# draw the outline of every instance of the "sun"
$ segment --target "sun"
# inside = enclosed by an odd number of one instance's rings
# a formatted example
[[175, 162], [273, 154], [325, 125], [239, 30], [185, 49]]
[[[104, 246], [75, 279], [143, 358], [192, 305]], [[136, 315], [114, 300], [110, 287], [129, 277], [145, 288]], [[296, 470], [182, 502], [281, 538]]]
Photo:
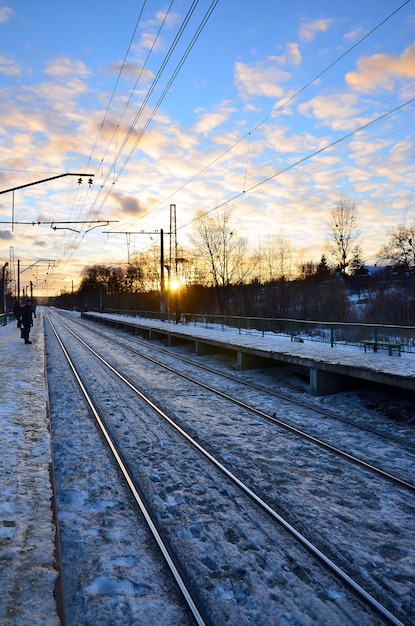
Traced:
[[175, 291], [179, 289], [181, 285], [180, 281], [176, 278], [173, 278], [170, 282], [170, 290]]

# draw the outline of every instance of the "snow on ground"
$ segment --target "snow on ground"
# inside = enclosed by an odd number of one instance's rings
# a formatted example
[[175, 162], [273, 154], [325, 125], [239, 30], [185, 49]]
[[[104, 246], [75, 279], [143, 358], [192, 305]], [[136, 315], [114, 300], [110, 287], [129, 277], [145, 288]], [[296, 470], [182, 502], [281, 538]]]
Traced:
[[54, 564], [54, 531], [51, 508], [52, 493], [49, 474], [51, 453], [45, 372], [43, 320], [38, 314], [31, 333], [32, 345], [25, 345], [14, 322], [0, 328], [0, 439], [1, 443], [0, 472], [0, 624], [5, 625], [53, 626], [59, 623], [53, 595], [57, 574]]
[[[0, 329], [0, 396], [1, 400], [0, 419], [1, 444], [0, 467], [0, 488], [2, 495], [0, 505], [0, 623], [9, 626], [28, 624], [47, 626], [59, 623], [53, 593], [57, 578], [54, 560], [54, 530], [50, 505], [51, 489], [49, 477], [50, 449], [50, 438], [47, 408], [47, 391], [44, 378], [45, 366], [42, 311], [39, 313], [32, 331], [33, 346], [25, 346], [13, 322]], [[355, 347], [331, 347], [325, 344], [308, 343], [298, 344], [285, 337], [256, 334], [240, 335], [236, 329], [210, 329], [180, 324], [180, 332], [224, 340], [225, 336], [230, 343], [253, 346], [263, 342], [268, 349], [281, 350], [333, 362], [348, 360], [358, 365], [384, 369], [393, 372], [401, 369], [406, 375], [415, 376], [415, 355], [404, 354], [400, 357], [388, 357], [385, 353], [367, 354]], [[103, 592], [99, 575], [90, 591], [95, 596]], [[165, 328], [166, 322], [140, 319], [140, 323]], [[78, 502], [81, 515], [87, 515], [89, 503]], [[343, 401], [346, 408], [348, 402], [346, 394]]]

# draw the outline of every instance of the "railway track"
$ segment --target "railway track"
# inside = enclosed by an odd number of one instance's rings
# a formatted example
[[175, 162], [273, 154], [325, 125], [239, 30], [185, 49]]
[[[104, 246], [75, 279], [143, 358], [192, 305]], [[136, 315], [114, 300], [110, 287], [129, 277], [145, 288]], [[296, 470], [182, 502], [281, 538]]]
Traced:
[[[120, 340], [120, 332], [115, 332], [106, 328], [104, 334], [99, 330], [95, 331], [101, 336], [112, 337], [112, 343], [120, 345], [133, 354], [182, 377], [236, 404], [281, 427], [285, 428], [338, 455], [369, 469], [382, 476], [415, 492], [415, 485], [413, 481], [413, 466], [415, 462], [415, 443], [407, 438], [396, 437], [371, 427], [367, 424], [356, 423], [344, 415], [335, 414], [290, 397], [241, 380], [235, 376], [177, 355], [157, 346], [135, 339], [131, 346], [131, 338]], [[380, 448], [377, 444], [377, 439], [399, 444], [411, 462], [407, 463], [408, 472], [406, 474], [399, 465], [399, 460], [403, 451], [398, 447], [395, 458], [377, 459], [376, 452]], [[362, 437], [362, 433], [369, 433], [375, 436], [371, 445], [372, 450], [372, 459], [368, 458], [367, 436]], [[261, 393], [259, 403], [253, 404], [250, 397], [251, 391]], [[155, 354], [167, 357], [168, 361], [161, 361], [153, 355]], [[226, 381], [232, 381], [235, 385], [231, 393]], [[336, 421], [346, 425], [346, 431], [338, 428]], [[191, 367], [185, 370], [177, 368], [178, 363]], [[81, 327], [90, 327], [95, 324], [81, 322]], [[321, 417], [334, 421], [335, 425], [331, 422], [322, 423]], [[205, 372], [207, 376], [195, 375], [195, 371]], [[392, 466], [391, 470], [382, 467], [382, 463]], [[349, 449], [343, 449], [346, 438]], [[263, 405], [271, 407], [267, 413]], [[217, 384], [212, 383], [212, 375]], [[226, 385], [222, 386], [225, 379]]]
[[[158, 542], [166, 543], [165, 562], [172, 561], [174, 577], [197, 623], [243, 624], [254, 618], [258, 623], [271, 624], [280, 612], [282, 620], [288, 609], [278, 591], [287, 587], [289, 577], [294, 576], [294, 602], [291, 594], [288, 603], [297, 616], [303, 611], [310, 615], [325, 611], [328, 623], [336, 623], [336, 610], [348, 616], [349, 622], [373, 623], [373, 612], [381, 622], [401, 624], [400, 618], [395, 616], [391, 597], [384, 605], [351, 576], [332, 560], [330, 552], [339, 557], [340, 545], [323, 549], [311, 541], [278, 511], [271, 487], [280, 476], [273, 465], [274, 477], [267, 478], [260, 463], [250, 459], [247, 465], [229, 469], [224, 462], [228, 456], [234, 466], [233, 455], [220, 447], [221, 455], [217, 459], [213, 451], [217, 443], [204, 446], [199, 442], [208, 436], [198, 432], [198, 442], [194, 438], [196, 420], [185, 428], [175, 422], [178, 409], [167, 402], [167, 409], [155, 405], [154, 398], [160, 391], [151, 390], [150, 398], [142, 391], [148, 380], [158, 376], [147, 368], [139, 390], [136, 381], [140, 367], [131, 367], [130, 356], [112, 345], [95, 349], [79, 336], [75, 341], [75, 331], [56, 319], [50, 321], [58, 335], [62, 335], [62, 345], [102, 431], [109, 429], [105, 438], [124, 466], [136, 500], [149, 507], [147, 513], [141, 512], [160, 532]], [[217, 410], [229, 412], [229, 398], [221, 393]], [[253, 413], [250, 407], [239, 405], [233, 419], [246, 420], [240, 410]], [[187, 390], [180, 391], [185, 399], [193, 382], [181, 379]], [[171, 377], [178, 374], [168, 371], [163, 385], [171, 385]], [[390, 480], [389, 476], [378, 475], [376, 481]], [[205, 387], [201, 391], [212, 396], [213, 390]], [[285, 572], [280, 581], [274, 579], [279, 572]], [[401, 484], [398, 489], [408, 491], [410, 487]], [[376, 590], [377, 579], [368, 584]], [[83, 363], [78, 375], [76, 362]], [[334, 587], [333, 598], [326, 592]], [[233, 444], [242, 445], [240, 436]], [[209, 516], [209, 505], [216, 515]], [[248, 444], [245, 454], [252, 454]], [[255, 598], [262, 598], [257, 608]], [[263, 433], [270, 431], [268, 422]], [[339, 580], [344, 587], [338, 592]], [[299, 455], [298, 441], [294, 446]], [[255, 483], [260, 473], [258, 489]], [[308, 598], [304, 608], [304, 593]], [[200, 403], [201, 416], [205, 409]], [[256, 537], [254, 544], [247, 540]], [[299, 436], [294, 431], [289, 437]]]
[[[344, 412], [337, 413], [318, 407], [310, 402], [301, 401], [292, 394], [283, 393], [267, 388], [263, 385], [255, 384], [242, 378], [240, 373], [236, 376], [223, 369], [219, 370], [201, 363], [201, 359], [192, 359], [176, 353], [172, 354], [172, 350], [167, 350], [157, 345], [153, 340], [151, 343], [151, 354], [157, 353], [171, 358], [173, 357], [175, 361], [190, 365], [191, 369], [203, 370], [209, 374], [218, 375], [223, 379], [229, 380], [256, 392], [260, 392], [277, 399], [302, 408], [309, 412], [313, 412], [320, 416], [329, 418], [355, 427], [366, 432], [372, 433], [382, 438], [399, 443], [410, 449], [415, 450], [415, 441], [409, 441], [405, 435], [399, 436], [391, 433], [390, 430], [386, 433], [381, 429], [357, 419], [352, 419], [344, 415]], [[119, 340], [120, 336], [125, 335], [125, 331], [120, 329], [114, 330], [107, 326], [105, 328], [105, 334], [113, 337], [115, 341]], [[143, 341], [136, 336], [134, 338], [134, 344], [148, 350], [149, 346], [149, 342]], [[89, 324], [90, 326], [97, 326], [95, 322], [81, 320], [79, 317], [78, 323]], [[128, 346], [131, 350], [131, 342]], [[131, 337], [128, 338], [130, 343]]]

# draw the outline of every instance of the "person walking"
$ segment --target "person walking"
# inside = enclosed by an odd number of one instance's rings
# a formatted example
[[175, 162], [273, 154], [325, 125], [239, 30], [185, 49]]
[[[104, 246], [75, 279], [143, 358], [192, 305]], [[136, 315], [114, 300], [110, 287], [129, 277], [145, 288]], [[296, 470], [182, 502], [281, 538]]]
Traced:
[[18, 300], [17, 299], [14, 301], [13, 308], [13, 313], [16, 319], [17, 323], [17, 327], [20, 328], [21, 318], [21, 307]]
[[21, 336], [25, 340], [25, 344], [30, 344], [32, 343], [29, 339], [30, 330], [33, 325], [33, 315], [32, 308], [30, 300], [26, 300], [25, 304], [21, 310], [21, 325], [22, 329]]

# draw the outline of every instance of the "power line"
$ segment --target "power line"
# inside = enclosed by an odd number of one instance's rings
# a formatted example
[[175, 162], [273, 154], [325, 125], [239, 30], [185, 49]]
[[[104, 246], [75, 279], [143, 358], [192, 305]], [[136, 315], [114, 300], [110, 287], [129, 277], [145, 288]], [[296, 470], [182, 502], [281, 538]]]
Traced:
[[[117, 183], [138, 145], [148, 128], [161, 104], [200, 35], [218, 2], [218, 0], [213, 0], [181, 58], [157, 102], [154, 106], [132, 147], [129, 153], [125, 158], [123, 163], [113, 183]], [[183, 33], [186, 26], [195, 8], [193, 3], [172, 44], [137, 114], [123, 142], [123, 144], [117, 154], [108, 172], [105, 182], [107, 181], [111, 170], [120, 157], [123, 149], [145, 107], [157, 84], [177, 44], [179, 38]], [[101, 208], [112, 191], [109, 190], [100, 205]]]
[[169, 199], [173, 198], [174, 196], [195, 180], [247, 138], [251, 139], [252, 134], [265, 123], [294, 100], [304, 91], [351, 52], [402, 9], [411, 1], [407, 0], [362, 37], [343, 53], [321, 71], [296, 92], [268, 114], [264, 119], [256, 124], [249, 132], [242, 136], [228, 148], [219, 155], [213, 159], [210, 163], [200, 170], [192, 177], [156, 205], [146, 215], [153, 212]]
[[[414, 103], [415, 103], [415, 98], [412, 98], [389, 111], [379, 116], [375, 119], [346, 134], [321, 148], [309, 154], [262, 180], [252, 185], [247, 189], [234, 195], [229, 199], [217, 205], [208, 211], [204, 212], [204, 216], [222, 207], [271, 180], [283, 174], [297, 166], [329, 149], [351, 137], [351, 136], [368, 128], [389, 117], [396, 112]], [[197, 221], [198, 217], [196, 217], [180, 227], [182, 229], [196, 221]]]
[[100, 133], [101, 133], [103, 128], [111, 105], [113, 100], [122, 74], [133, 42], [146, 4], [146, 0], [144, 0], [141, 10], [138, 17], [129, 43], [121, 66], [114, 86], [109, 100], [107, 106], [100, 128], [95, 141], [89, 158], [87, 163], [90, 163], [94, 150], [98, 142]]
[[[97, 135], [87, 163], [90, 164], [91, 158], [98, 141], [106, 120], [108, 113], [116, 92], [120, 79], [125, 67], [126, 62], [134, 40], [136, 32], [140, 23], [146, 2], [146, 0], [143, 0], [143, 4], [137, 20], [126, 51], [114, 86], [100, 127], [100, 130]], [[67, 253], [69, 248], [76, 240], [72, 239], [68, 244], [65, 249], [62, 250], [63, 245], [59, 248], [63, 251], [59, 253], [61, 260]], [[81, 217], [83, 209], [80, 207], [78, 217]], [[86, 198], [84, 199], [84, 205], [85, 207]], [[73, 206], [71, 212], [73, 212], [74, 208]], [[79, 234], [79, 230], [75, 232]]]
[[[159, 38], [164, 25], [169, 14], [174, 0], [172, 0], [164, 16], [157, 33], [153, 41], [145, 61], [142, 66], [140, 72], [125, 104], [122, 112], [115, 127], [114, 131], [108, 143], [104, 153], [101, 159], [101, 165], [102, 165], [117, 132], [122, 121], [140, 80], [146, 68], [147, 64]], [[115, 167], [115, 159], [108, 171], [107, 175], [103, 184], [107, 181], [112, 168]], [[131, 134], [133, 126], [130, 126], [128, 136]], [[109, 105], [108, 104], [107, 111], [108, 112]]]

